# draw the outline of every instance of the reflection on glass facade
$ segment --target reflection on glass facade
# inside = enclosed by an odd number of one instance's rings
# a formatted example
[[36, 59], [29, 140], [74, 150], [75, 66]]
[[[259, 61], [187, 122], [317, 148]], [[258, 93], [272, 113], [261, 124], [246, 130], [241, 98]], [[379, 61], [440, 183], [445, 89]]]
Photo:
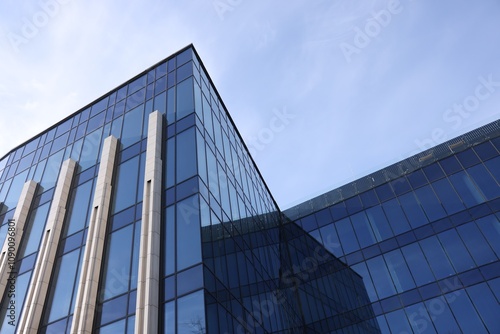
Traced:
[[[500, 154], [500, 127], [497, 121], [363, 178], [285, 211], [286, 215], [328, 248], [362, 277], [381, 331], [387, 333], [500, 333], [498, 317], [500, 313], [500, 263], [499, 259], [500, 231]], [[328, 247], [333, 239], [333, 247]]]
[[[0, 242], [3, 247], [0, 259], [0, 333], [68, 333], [72, 332], [117, 333], [378, 333], [470, 331], [496, 332], [500, 281], [498, 263], [499, 254], [498, 185], [500, 165], [497, 123], [481, 129], [482, 138], [464, 139], [447, 155], [436, 149], [434, 158], [411, 165], [406, 161], [361, 181], [282, 213], [272, 197], [194, 48], [190, 45], [152, 67], [0, 158]], [[69, 159], [77, 164], [69, 187], [59, 189], [62, 164]], [[38, 184], [25, 217], [19, 214], [27, 180]], [[9, 223], [25, 219], [22, 236], [12, 244]], [[55, 220], [61, 221], [56, 240], [47, 238]], [[39, 300], [43, 307], [24, 306], [26, 300]], [[117, 139], [116, 153], [111, 143], [109, 136]], [[60, 191], [69, 196], [62, 205]]]

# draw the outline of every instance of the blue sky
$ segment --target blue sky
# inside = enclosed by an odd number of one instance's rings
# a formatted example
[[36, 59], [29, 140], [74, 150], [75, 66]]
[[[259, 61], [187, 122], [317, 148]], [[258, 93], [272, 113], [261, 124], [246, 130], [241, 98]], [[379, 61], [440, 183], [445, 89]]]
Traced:
[[139, 1], [54, 0], [24, 1], [4, 0], [0, 5], [0, 156], [155, 63], [190, 43], [195, 45], [238, 128], [246, 141], [270, 189], [281, 208], [285, 209], [418, 152], [499, 118], [500, 110], [500, 2], [496, 0], [467, 1], [463, 0], [366, 0], [292, 1], [280, 2], [237, 0]]

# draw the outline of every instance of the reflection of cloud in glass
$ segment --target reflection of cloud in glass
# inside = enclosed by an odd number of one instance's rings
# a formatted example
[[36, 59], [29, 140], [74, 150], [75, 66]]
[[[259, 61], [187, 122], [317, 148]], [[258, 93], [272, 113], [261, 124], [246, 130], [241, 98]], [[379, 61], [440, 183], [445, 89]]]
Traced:
[[199, 290], [199, 291], [178, 299], [178, 334], [202, 334], [206, 333], [205, 325], [204, 298], [203, 294], [203, 290]]

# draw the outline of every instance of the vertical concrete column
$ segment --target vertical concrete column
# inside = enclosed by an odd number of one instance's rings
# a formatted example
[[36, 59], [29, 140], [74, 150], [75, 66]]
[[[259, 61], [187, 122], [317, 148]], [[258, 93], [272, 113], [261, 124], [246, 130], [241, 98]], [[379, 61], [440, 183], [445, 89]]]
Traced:
[[139, 257], [137, 294], [136, 310], [135, 333], [158, 333], [159, 287], [160, 243], [160, 239], [162, 176], [162, 162], [161, 158], [162, 146], [162, 114], [155, 110], [149, 117], [146, 159], [145, 167], [144, 192]]
[[38, 330], [47, 293], [58, 247], [66, 211], [66, 207], [69, 196], [71, 184], [75, 170], [76, 164], [74, 160], [69, 159], [63, 162], [55, 190], [41, 244], [26, 297], [25, 306], [19, 325], [20, 333], [31, 333], [36, 334]]
[[78, 290], [71, 330], [71, 333], [84, 333], [91, 334], [95, 313], [99, 283], [100, 272], [104, 248], [105, 237], [111, 198], [111, 187], [118, 141], [115, 137], [111, 136], [105, 139], [101, 156], [101, 160], [93, 201], [84, 256], [78, 286]]
[[15, 278], [17, 275], [13, 266], [17, 252], [23, 236], [24, 228], [27, 218], [37, 187], [37, 183], [33, 181], [27, 181], [24, 185], [12, 220], [9, 221], [7, 234], [0, 254], [0, 296], [3, 296], [11, 277]]

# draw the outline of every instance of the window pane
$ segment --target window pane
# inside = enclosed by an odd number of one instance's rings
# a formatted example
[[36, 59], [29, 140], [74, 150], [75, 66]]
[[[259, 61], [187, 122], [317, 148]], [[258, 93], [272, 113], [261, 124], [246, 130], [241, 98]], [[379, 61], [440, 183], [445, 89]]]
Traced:
[[370, 221], [376, 238], [379, 242], [388, 238], [392, 237], [393, 235], [391, 228], [386, 218], [381, 206], [372, 207], [366, 211], [368, 217]]
[[176, 167], [177, 177], [177, 183], [181, 182], [195, 175], [197, 170], [196, 159], [196, 149], [195, 132], [195, 128], [193, 127], [177, 135], [177, 163]]
[[444, 295], [456, 319], [460, 326], [463, 333], [487, 333], [473, 306], [464, 290], [456, 290], [458, 291]]
[[428, 221], [413, 193], [409, 193], [399, 197], [400, 202], [403, 209], [406, 214], [406, 216], [410, 222], [411, 226], [414, 228], [424, 225], [428, 223]]
[[56, 268], [54, 277], [57, 277], [57, 281], [53, 285], [54, 293], [50, 303], [51, 307], [47, 323], [66, 316], [70, 313], [70, 308], [71, 304], [76, 272], [78, 267], [80, 250], [76, 250], [63, 256], [61, 260], [58, 268]]
[[114, 193], [113, 212], [114, 213], [118, 212], [134, 204], [136, 200], [137, 184], [139, 176], [139, 156], [137, 156], [121, 164], [118, 168], [116, 184]]
[[396, 291], [390, 275], [386, 265], [382, 256], [377, 257], [367, 261], [367, 265], [369, 270], [376, 289], [378, 294], [379, 299], [381, 299], [392, 295], [396, 293]]
[[382, 204], [382, 206], [391, 226], [394, 233], [396, 235], [403, 233], [409, 230], [410, 228], [409, 224], [404, 214], [400, 205], [399, 204], [397, 199], [392, 199]]
[[38, 251], [39, 246], [40, 242], [45, 226], [50, 205], [50, 201], [35, 210], [31, 213], [30, 218], [26, 226], [26, 230], [23, 236], [23, 243], [19, 253], [18, 258], [22, 258], [34, 252]]
[[72, 193], [72, 197], [70, 206], [68, 212], [68, 216], [66, 225], [68, 230], [67, 229], [66, 235], [70, 235], [77, 231], [83, 229], [86, 225], [87, 218], [87, 214], [89, 209], [89, 203], [91, 199], [91, 193], [93, 182], [91, 181], [83, 184], [76, 188]]
[[144, 108], [143, 104], [126, 113], [124, 117], [123, 127], [121, 139], [121, 143], [124, 148], [129, 146], [135, 143], [141, 139], [142, 131], [142, 124]]
[[454, 274], [455, 272], [445, 252], [437, 238], [438, 237], [433, 236], [419, 242], [434, 274], [437, 279], [441, 279], [449, 276]]
[[480, 189], [487, 199], [493, 199], [500, 196], [500, 188], [498, 185], [482, 164], [480, 164], [467, 169], [468, 174], [470, 175], [476, 184]]
[[102, 129], [99, 129], [86, 136], [84, 142], [79, 163], [82, 171], [96, 164], [98, 156], [101, 141], [102, 133]]
[[498, 316], [500, 313], [500, 304], [496, 300], [494, 296], [486, 283], [482, 283], [468, 288], [467, 287], [467, 291], [479, 314], [490, 333], [500, 333], [500, 321], [498, 321]]
[[498, 258], [500, 255], [500, 244], [498, 241], [500, 238], [500, 221], [493, 215], [491, 215], [477, 220], [477, 224], [485, 237], [488, 241], [490, 246], [495, 252]]
[[459, 236], [457, 232], [453, 229], [439, 234], [438, 236], [444, 248], [454, 267], [457, 273], [475, 267], [474, 263], [472, 259]]
[[189, 114], [194, 111], [194, 105], [193, 84], [193, 80], [194, 79], [190, 78], [182, 82], [177, 85], [177, 100], [176, 98], [177, 106], [177, 120], [178, 120]]
[[360, 212], [360, 213], [353, 215], [351, 218], [352, 223], [359, 241], [360, 247], [363, 248], [373, 244], [376, 242], [375, 237], [372, 230], [368, 220], [364, 212]]
[[476, 222], [472, 222], [461, 226], [460, 225], [457, 229], [461, 237], [474, 260], [478, 266], [486, 264], [497, 260], [497, 258], [475, 223]]
[[178, 299], [178, 315], [177, 313], [178, 321], [178, 334], [205, 333], [205, 320], [204, 301], [203, 290], [199, 291], [184, 297]]
[[178, 270], [188, 267], [201, 261], [201, 246], [200, 231], [199, 202], [198, 194], [178, 203], [177, 206], [177, 269]]
[[129, 290], [131, 255], [131, 247], [124, 248], [124, 245], [132, 245], [133, 224], [126, 227], [111, 234], [108, 249], [106, 253], [107, 257], [104, 272], [104, 276], [103, 283], [104, 291], [102, 295], [102, 300], [106, 300]]
[[338, 232], [338, 234], [342, 236], [341, 240], [343, 249], [345, 254], [348, 254], [359, 249], [359, 246], [350, 221], [349, 218], [344, 218], [336, 223], [336, 227]]
[[471, 179], [467, 175], [464, 171], [459, 172], [459, 173], [451, 175], [450, 178], [451, 181], [456, 190], [467, 207], [471, 207], [477, 204], [484, 202], [484, 199], [482, 195], [475, 186]]
[[444, 210], [436, 196], [433, 191], [429, 184], [423, 187], [415, 190], [416, 195], [424, 210], [429, 220], [430, 221], [434, 221], [439, 219], [445, 216], [446, 214]]
[[404, 256], [407, 264], [412, 274], [415, 281], [418, 286], [434, 281], [435, 279], [423, 254], [418, 243], [413, 243], [401, 249]]
[[400, 250], [395, 250], [384, 255], [389, 271], [392, 277], [393, 282], [397, 289], [398, 293], [414, 288], [415, 284], [409, 270], [403, 257]]
[[[5, 199], [3, 205], [8, 208], [3, 208], [2, 211], [7, 211], [7, 209], [15, 208], [17, 204], [28, 173], [28, 171], [22, 172], [24, 173], [19, 174], [12, 179], [12, 182], [8, 191], [8, 194]], [[4, 189], [7, 189], [8, 183], [4, 184]]]
[[433, 188], [443, 205], [446, 211], [449, 215], [460, 211], [466, 208], [465, 207], [453, 188], [452, 187], [448, 179], [445, 178], [435, 182], [432, 184]]

